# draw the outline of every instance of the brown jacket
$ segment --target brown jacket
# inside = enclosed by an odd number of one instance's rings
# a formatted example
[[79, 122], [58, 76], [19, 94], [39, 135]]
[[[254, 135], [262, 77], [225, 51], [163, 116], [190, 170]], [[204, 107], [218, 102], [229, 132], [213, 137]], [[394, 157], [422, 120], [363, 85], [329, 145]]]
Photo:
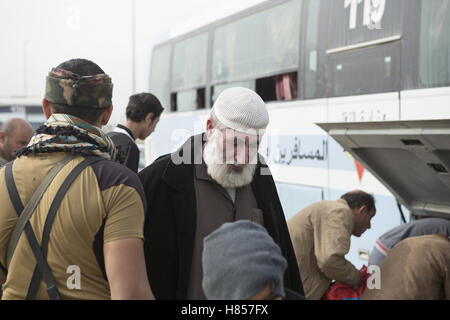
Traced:
[[394, 248], [390, 250], [387, 256], [383, 261], [380, 267], [380, 276], [381, 284], [380, 289], [366, 289], [361, 299], [366, 300], [427, 300], [450, 299], [450, 241], [445, 237], [437, 235], [424, 235], [426, 236], [411, 237], [401, 241]]
[[262, 209], [261, 211], [259, 208], [250, 184], [236, 189], [236, 198], [234, 203], [226, 190], [212, 179], [207, 172], [207, 167], [204, 163], [201, 165], [195, 165], [194, 183], [196, 199], [196, 206], [197, 212], [194, 244], [191, 268], [186, 298], [190, 300], [207, 300], [202, 288], [203, 271], [202, 266], [203, 240], [205, 237], [225, 223], [240, 220], [249, 220], [264, 226]]
[[352, 234], [354, 221], [352, 212], [345, 200], [340, 199], [336, 201], [323, 201], [313, 204], [299, 212], [288, 221], [288, 226], [297, 260], [305, 293], [308, 299], [319, 299], [322, 297], [333, 280], [347, 284], [356, 288], [361, 280], [361, 276], [359, 272], [345, 257], [350, 248], [350, 239]]

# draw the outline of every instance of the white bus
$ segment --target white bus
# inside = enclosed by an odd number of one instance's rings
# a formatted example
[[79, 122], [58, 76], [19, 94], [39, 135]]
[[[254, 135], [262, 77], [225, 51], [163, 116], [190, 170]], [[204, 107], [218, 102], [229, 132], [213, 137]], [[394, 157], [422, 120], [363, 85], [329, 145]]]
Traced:
[[407, 206], [404, 199], [383, 183], [323, 130], [315, 123], [350, 122], [382, 122], [412, 120], [450, 119], [450, 0], [270, 0], [160, 44], [153, 48], [150, 75], [150, 92], [158, 96], [167, 110], [163, 115], [155, 133], [146, 142], [147, 165], [160, 155], [174, 151], [190, 136], [203, 131], [210, 109], [218, 95], [228, 87], [241, 86], [253, 89], [267, 102], [270, 116], [270, 124], [260, 151], [266, 158], [274, 177], [287, 219], [309, 204], [324, 199], [335, 200], [348, 190], [361, 189], [374, 194], [378, 211], [371, 228], [360, 238], [352, 238], [352, 246], [347, 258], [359, 267], [366, 262], [367, 253], [381, 234], [402, 223], [396, 199]]

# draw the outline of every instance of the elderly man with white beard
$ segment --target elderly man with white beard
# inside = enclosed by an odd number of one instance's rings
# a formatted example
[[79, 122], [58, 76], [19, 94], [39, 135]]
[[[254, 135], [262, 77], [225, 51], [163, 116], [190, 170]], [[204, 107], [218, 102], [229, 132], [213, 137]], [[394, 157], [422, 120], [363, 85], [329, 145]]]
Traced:
[[284, 286], [303, 295], [303, 288], [285, 218], [272, 176], [263, 158], [258, 152], [258, 147], [269, 121], [269, 117], [265, 103], [254, 91], [238, 87], [228, 89], [222, 92], [215, 103], [206, 124], [206, 131], [202, 134], [192, 137], [178, 150], [173, 153], [162, 156], [149, 166], [140, 172], [139, 176], [144, 187], [147, 200], [147, 214], [144, 228], [147, 271], [152, 290], [157, 299], [185, 299], [202, 300], [206, 298], [202, 288], [202, 263], [203, 239], [225, 223], [240, 220], [250, 220], [263, 226], [279, 246], [289, 265], [284, 275]]

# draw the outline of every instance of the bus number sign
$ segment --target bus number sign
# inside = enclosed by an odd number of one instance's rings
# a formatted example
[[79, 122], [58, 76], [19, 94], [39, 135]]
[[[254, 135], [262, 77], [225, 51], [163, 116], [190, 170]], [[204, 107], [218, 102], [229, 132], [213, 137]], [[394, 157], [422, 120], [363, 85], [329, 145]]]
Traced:
[[[376, 29], [380, 29], [381, 24], [380, 24], [385, 12], [386, 0], [364, 0], [363, 20], [363, 25], [371, 30]], [[350, 12], [349, 19], [349, 29], [355, 29], [357, 25], [357, 21], [358, 7], [363, 1], [363, 0], [345, 0], [344, 5], [345, 9], [349, 8]]]

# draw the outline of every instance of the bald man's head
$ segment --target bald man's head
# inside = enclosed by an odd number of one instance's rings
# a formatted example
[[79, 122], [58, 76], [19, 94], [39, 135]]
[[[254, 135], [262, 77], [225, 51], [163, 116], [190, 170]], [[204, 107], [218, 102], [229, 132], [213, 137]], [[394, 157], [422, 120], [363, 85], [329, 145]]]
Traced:
[[22, 119], [18, 118], [12, 118], [3, 124], [0, 129], [0, 157], [4, 158], [5, 160], [10, 161], [14, 159], [17, 151], [26, 146], [27, 146], [31, 138], [35, 134], [30, 124], [26, 121]]

